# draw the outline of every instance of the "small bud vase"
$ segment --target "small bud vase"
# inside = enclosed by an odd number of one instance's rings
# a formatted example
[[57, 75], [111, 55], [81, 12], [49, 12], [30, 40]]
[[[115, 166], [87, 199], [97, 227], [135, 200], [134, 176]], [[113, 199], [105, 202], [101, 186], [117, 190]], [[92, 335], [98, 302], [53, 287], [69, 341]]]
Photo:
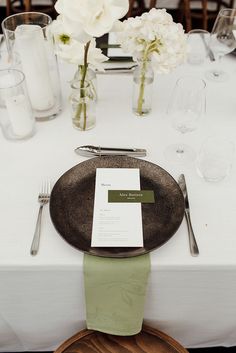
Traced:
[[154, 73], [149, 60], [143, 60], [138, 62], [138, 66], [135, 69], [133, 75], [133, 111], [136, 115], [140, 116], [144, 116], [150, 113], [152, 105], [152, 92], [154, 77]]
[[72, 80], [71, 85], [72, 92], [70, 96], [70, 100], [72, 111], [72, 119], [73, 127], [79, 130], [84, 131], [92, 129], [96, 123], [96, 101], [97, 97], [96, 88], [96, 74], [91, 70], [87, 71], [85, 82], [81, 80], [81, 75], [78, 71], [75, 75], [74, 79]]
[[[93, 70], [89, 68], [87, 68], [86, 78], [85, 80], [90, 86], [92, 94], [93, 92], [94, 98], [96, 101], [97, 99], [97, 79], [96, 72]], [[73, 81], [70, 83], [76, 82], [81, 81], [82, 74], [82, 70], [80, 66], [79, 68], [76, 72], [74, 76]]]

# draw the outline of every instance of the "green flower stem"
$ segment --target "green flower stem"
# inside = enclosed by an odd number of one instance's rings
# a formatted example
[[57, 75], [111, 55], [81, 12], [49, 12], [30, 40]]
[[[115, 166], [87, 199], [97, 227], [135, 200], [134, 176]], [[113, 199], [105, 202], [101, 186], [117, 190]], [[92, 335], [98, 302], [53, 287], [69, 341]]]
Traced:
[[143, 113], [144, 94], [145, 90], [146, 73], [147, 63], [150, 57], [151, 53], [155, 52], [159, 53], [159, 51], [158, 47], [161, 47], [162, 45], [161, 41], [159, 39], [155, 39], [155, 40], [146, 43], [142, 41], [141, 40], [140, 44], [146, 44], [145, 48], [144, 48], [142, 60], [141, 73], [140, 83], [138, 100], [137, 107], [137, 114], [141, 116]]
[[140, 84], [138, 100], [137, 111], [138, 115], [142, 116], [142, 110], [144, 99], [145, 82], [146, 78], [145, 76], [146, 72], [147, 61], [145, 59], [142, 63], [141, 72], [141, 80]]
[[[87, 44], [86, 42], [84, 53], [84, 64], [80, 67], [81, 71], [80, 93], [80, 99], [83, 100], [84, 100], [86, 96], [85, 87], [85, 82], [88, 65], [88, 52], [90, 44], [90, 40]], [[83, 119], [84, 117], [83, 124], [83, 130], [86, 130], [87, 116], [87, 107], [85, 102], [80, 102], [77, 109], [75, 116], [75, 118], [78, 123], [80, 122], [81, 115], [83, 112]]]

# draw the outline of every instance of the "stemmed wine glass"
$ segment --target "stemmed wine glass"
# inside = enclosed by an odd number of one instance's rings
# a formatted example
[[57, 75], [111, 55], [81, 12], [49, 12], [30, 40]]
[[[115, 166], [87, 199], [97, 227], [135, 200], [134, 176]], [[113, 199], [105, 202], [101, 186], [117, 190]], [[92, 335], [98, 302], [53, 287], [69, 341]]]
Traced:
[[[199, 122], [205, 113], [206, 107], [206, 100], [205, 89], [206, 85], [205, 81], [195, 76], [185, 76], [178, 79], [175, 86], [168, 106], [167, 113], [171, 120], [173, 127], [183, 135], [197, 129]], [[165, 157], [169, 160], [176, 163], [186, 163], [194, 160], [195, 156], [195, 151], [189, 146], [182, 143], [178, 144], [174, 144], [167, 147], [165, 151]]]
[[[215, 21], [211, 34], [209, 43], [209, 47], [213, 54], [217, 64], [219, 65], [220, 59], [225, 55], [233, 51], [236, 47], [236, 9], [222, 9], [219, 13]], [[221, 69], [216, 67], [216, 68], [211, 70], [206, 73], [206, 78], [218, 82], [222, 82], [226, 80], [228, 75]]]

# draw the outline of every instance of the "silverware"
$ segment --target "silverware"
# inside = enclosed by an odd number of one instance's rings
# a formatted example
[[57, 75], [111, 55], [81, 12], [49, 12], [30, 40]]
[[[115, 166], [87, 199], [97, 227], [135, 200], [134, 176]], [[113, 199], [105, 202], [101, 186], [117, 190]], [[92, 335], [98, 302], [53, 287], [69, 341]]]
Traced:
[[204, 45], [205, 47], [205, 49], [208, 54], [210, 61], [215, 61], [215, 59], [214, 55], [207, 42], [205, 37], [204, 33], [200, 34], [201, 37]]
[[41, 230], [41, 222], [42, 216], [43, 206], [49, 202], [50, 198], [51, 187], [49, 182], [45, 182], [42, 184], [42, 188], [38, 196], [38, 201], [40, 205], [37, 219], [36, 226], [32, 243], [30, 252], [32, 256], [33, 255], [36, 255], [38, 252], [40, 240]]
[[140, 156], [146, 156], [146, 150], [144, 149], [130, 148], [116, 148], [104, 147], [87, 145], [85, 146], [80, 146], [75, 149], [75, 152], [80, 155], [83, 156], [87, 157], [92, 156], [98, 156], [115, 155], [119, 155]]
[[208, 44], [204, 35], [205, 34], [201, 34], [201, 36], [203, 43], [205, 47], [205, 49], [208, 54], [210, 61], [215, 61], [215, 58], [213, 53]]
[[190, 248], [190, 252], [192, 256], [197, 256], [199, 255], [199, 251], [198, 247], [193, 230], [191, 222], [190, 213], [189, 201], [188, 196], [186, 183], [184, 174], [182, 174], [179, 176], [178, 183], [184, 196], [185, 208], [185, 216], [187, 224], [188, 229], [189, 243]]
[[97, 71], [98, 74], [107, 74], [112, 73], [110, 74], [121, 73], [132, 73], [137, 66], [137, 64], [132, 65], [127, 67], [121, 66], [120, 67], [104, 68], [104, 71]]
[[211, 61], [215, 61], [214, 53], [213, 52], [209, 47], [208, 49], [208, 53], [210, 60]]

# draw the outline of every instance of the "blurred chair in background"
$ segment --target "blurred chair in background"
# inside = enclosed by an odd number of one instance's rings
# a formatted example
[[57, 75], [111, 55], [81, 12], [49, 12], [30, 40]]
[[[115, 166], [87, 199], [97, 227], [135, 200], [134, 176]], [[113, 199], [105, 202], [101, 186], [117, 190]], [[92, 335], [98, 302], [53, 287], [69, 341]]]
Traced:
[[[36, 8], [34, 4], [32, 4], [32, 0], [6, 0], [6, 15], [8, 16], [14, 13], [26, 11], [25, 12], [33, 11]], [[45, 2], [41, 5], [39, 1], [40, 8], [39, 6], [37, 6], [37, 10], [40, 10], [40, 12], [49, 13], [55, 13], [54, 6], [56, 0], [50, 0], [47, 2], [49, 3], [45, 5], [44, 6]]]
[[[217, 15], [221, 8], [234, 8], [234, 4], [235, 0], [179, 0], [178, 6], [179, 12], [179, 20], [184, 26], [187, 32], [195, 28], [201, 28], [205, 30], [211, 30], [212, 25]], [[158, 0], [150, 0], [150, 8], [158, 6]]]
[[130, 17], [139, 16], [146, 10], [145, 4], [145, 0], [129, 0], [129, 9], [127, 15], [126, 13], [126, 18]]
[[[193, 21], [198, 21], [199, 25], [197, 26], [205, 30], [210, 30], [221, 8], [234, 8], [234, 0], [200, 0], [202, 1], [194, 0], [183, 0], [181, 4], [182, 8], [183, 20], [185, 23], [185, 28], [187, 32], [193, 29]], [[198, 6], [195, 5], [198, 4]]]

